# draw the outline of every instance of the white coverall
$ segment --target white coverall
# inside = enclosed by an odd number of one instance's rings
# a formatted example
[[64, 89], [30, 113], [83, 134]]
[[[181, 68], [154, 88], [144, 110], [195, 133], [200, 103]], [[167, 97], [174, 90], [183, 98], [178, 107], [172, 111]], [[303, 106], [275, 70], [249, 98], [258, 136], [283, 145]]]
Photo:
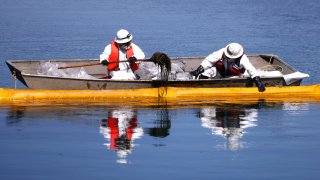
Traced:
[[[113, 76], [112, 77], [111, 79], [122, 80], [132, 80], [136, 79], [136, 77], [131, 68], [129, 62], [124, 62], [126, 63], [119, 63], [119, 70], [117, 71], [110, 71], [109, 75]], [[133, 50], [134, 57], [135, 57], [138, 59], [143, 59], [145, 58], [145, 54], [143, 52], [138, 46], [133, 43], [131, 43]], [[104, 50], [100, 55], [100, 62], [102, 62], [104, 60], [108, 60], [109, 56], [111, 53], [111, 44], [110, 44], [106, 46]], [[119, 47], [119, 61], [121, 61], [128, 60], [126, 56], [126, 52], [121, 50]]]
[[[217, 72], [216, 68], [214, 65], [217, 61], [221, 60], [223, 53], [225, 48], [222, 48], [221, 50], [215, 51], [204, 59], [201, 64], [205, 70], [206, 71], [201, 74], [208, 77], [214, 77], [219, 74], [215, 73]], [[251, 78], [258, 76], [257, 72], [253, 65], [250, 62], [247, 56], [244, 54], [241, 59], [240, 62], [240, 69], [244, 67]], [[227, 66], [225, 65], [224, 65], [225, 67]]]

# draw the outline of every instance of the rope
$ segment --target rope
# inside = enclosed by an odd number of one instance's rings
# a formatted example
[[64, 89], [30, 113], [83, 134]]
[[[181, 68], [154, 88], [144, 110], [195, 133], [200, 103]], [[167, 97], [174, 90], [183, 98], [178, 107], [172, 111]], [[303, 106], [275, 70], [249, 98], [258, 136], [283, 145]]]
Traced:
[[268, 62], [268, 65], [264, 66], [261, 68], [259, 69], [266, 71], [278, 71], [282, 73], [283, 72], [283, 68], [279, 65], [272, 65], [272, 60], [274, 57], [275, 56], [271, 56]]
[[15, 90], [17, 86], [17, 82], [16, 71], [14, 71], [13, 70], [12, 75], [14, 79], [14, 88]]

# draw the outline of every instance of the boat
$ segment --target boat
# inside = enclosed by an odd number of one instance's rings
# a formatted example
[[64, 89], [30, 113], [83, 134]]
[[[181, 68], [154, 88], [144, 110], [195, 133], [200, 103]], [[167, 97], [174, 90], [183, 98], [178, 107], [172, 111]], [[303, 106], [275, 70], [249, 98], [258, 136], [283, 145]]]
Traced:
[[[170, 79], [164, 82], [163, 80], [155, 79], [121, 80], [106, 79], [107, 70], [105, 66], [99, 65], [99, 59], [62, 59], [60, 60], [7, 60], [6, 63], [10, 70], [14, 78], [18, 80], [28, 88], [32, 89], [55, 90], [109, 90], [130, 89], [153, 88], [165, 87], [184, 88], [211, 88], [234, 87], [254, 87], [255, 85], [248, 75], [239, 76], [227, 78], [215, 78], [202, 80], [194, 79]], [[278, 56], [271, 54], [260, 54], [258, 55], [248, 55], [249, 60], [253, 65], [261, 74], [260, 76], [263, 84], [267, 87], [282, 86], [299, 86], [304, 78], [309, 77], [309, 75], [300, 72], [282, 60]], [[57, 67], [70, 66], [76, 66], [87, 74], [85, 77], [69, 77], [52, 74], [47, 74], [43, 73], [43, 65], [47, 62]], [[197, 68], [204, 58], [205, 57], [175, 57], [171, 59], [171, 63], [184, 63], [184, 72], [187, 73]], [[59, 69], [59, 72], [64, 73], [69, 69]], [[82, 67], [83, 64], [93, 64], [91, 65]]]

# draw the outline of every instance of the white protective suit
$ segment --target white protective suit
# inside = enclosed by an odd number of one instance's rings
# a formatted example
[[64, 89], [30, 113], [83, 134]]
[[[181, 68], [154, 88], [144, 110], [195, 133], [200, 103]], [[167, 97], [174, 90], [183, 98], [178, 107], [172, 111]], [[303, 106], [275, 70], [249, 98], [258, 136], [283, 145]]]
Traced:
[[[205, 70], [206, 71], [201, 74], [208, 77], [212, 77], [219, 76], [219, 72], [218, 74], [216, 68], [214, 65], [217, 61], [221, 60], [225, 48], [222, 48], [221, 50], [215, 51], [211, 54], [206, 57], [201, 64]], [[258, 76], [258, 74], [256, 70], [252, 64], [250, 62], [248, 58], [244, 53], [240, 61], [240, 68], [242, 68], [244, 67], [251, 78]]]
[[[110, 71], [109, 75], [113, 76], [112, 77], [112, 79], [123, 80], [132, 80], [136, 79], [136, 77], [130, 66], [129, 62], [124, 62], [126, 63], [119, 63], [119, 70], [117, 71]], [[131, 43], [133, 50], [134, 57], [135, 57], [138, 59], [143, 59], [145, 58], [145, 54], [144, 53], [138, 46], [133, 43]], [[102, 62], [104, 60], [108, 60], [109, 56], [111, 53], [111, 44], [110, 44], [106, 46], [104, 50], [100, 55], [100, 62]], [[121, 61], [128, 60], [126, 56], [126, 52], [122, 51], [119, 47], [119, 61]]]

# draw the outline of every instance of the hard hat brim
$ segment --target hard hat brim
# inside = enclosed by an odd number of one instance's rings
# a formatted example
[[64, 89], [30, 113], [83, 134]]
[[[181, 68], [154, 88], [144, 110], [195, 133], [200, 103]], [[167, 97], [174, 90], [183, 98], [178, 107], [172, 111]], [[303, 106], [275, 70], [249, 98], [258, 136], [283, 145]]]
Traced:
[[240, 46], [241, 48], [238, 54], [234, 55], [230, 54], [228, 50], [228, 47], [233, 43], [229, 44], [225, 47], [224, 52], [224, 53], [228, 58], [235, 59], [241, 57], [243, 55], [244, 51], [242, 46]]
[[121, 44], [126, 43], [132, 40], [133, 36], [132, 35], [128, 38], [123, 39], [119, 39], [115, 38], [115, 42]]

